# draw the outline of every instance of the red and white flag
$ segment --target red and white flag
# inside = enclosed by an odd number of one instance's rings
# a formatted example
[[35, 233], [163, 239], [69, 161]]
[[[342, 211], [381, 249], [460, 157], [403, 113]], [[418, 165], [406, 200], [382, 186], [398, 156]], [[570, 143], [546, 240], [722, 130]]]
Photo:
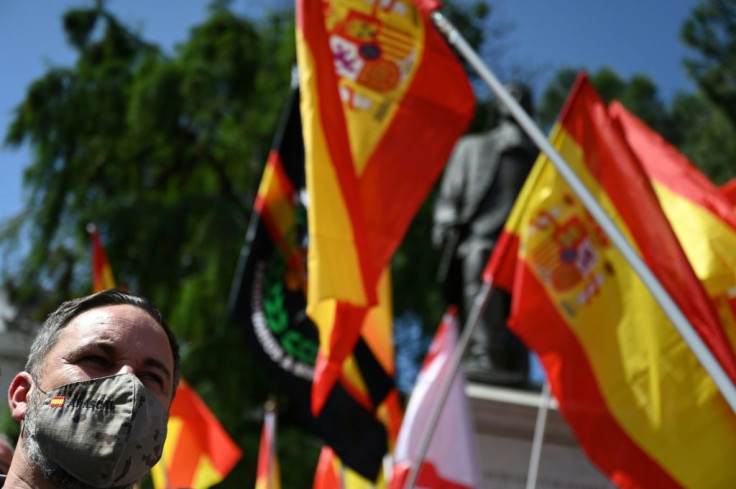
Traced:
[[[421, 464], [415, 487], [419, 489], [465, 489], [478, 488], [480, 484], [479, 462], [471, 415], [465, 391], [465, 379], [462, 371], [458, 371], [436, 426], [424, 459]], [[450, 372], [452, 357], [457, 341], [457, 319], [455, 311], [452, 307], [447, 311], [435, 336], [423, 364], [406, 410], [403, 424], [400, 430], [394, 456], [394, 471], [390, 489], [403, 489], [419, 451], [424, 433], [429, 429], [428, 422], [443, 386]]]

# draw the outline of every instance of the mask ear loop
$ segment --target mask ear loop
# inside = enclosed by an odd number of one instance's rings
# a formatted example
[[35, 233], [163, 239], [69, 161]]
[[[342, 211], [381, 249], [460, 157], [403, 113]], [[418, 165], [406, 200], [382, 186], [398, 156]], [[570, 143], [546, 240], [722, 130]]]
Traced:
[[43, 390], [40, 386], [40, 383], [36, 378], [34, 374], [31, 374], [31, 379], [33, 380], [34, 384], [34, 385], [39, 391], [45, 395], [49, 394], [48, 393], [48, 392]]

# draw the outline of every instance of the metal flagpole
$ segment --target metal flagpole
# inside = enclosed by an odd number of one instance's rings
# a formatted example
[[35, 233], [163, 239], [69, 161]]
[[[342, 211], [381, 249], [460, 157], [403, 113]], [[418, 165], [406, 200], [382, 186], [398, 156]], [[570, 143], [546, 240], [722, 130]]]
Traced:
[[453, 354], [449, 373], [443, 385], [437, 400], [430, 414], [427, 430], [423, 434], [416, 459], [411, 465], [410, 472], [403, 489], [414, 489], [419, 471], [425, 457], [440, 416], [450, 392], [455, 377], [459, 368], [462, 357], [470, 341], [471, 335], [486, 307], [493, 289], [491, 284], [484, 282], [474, 300], [473, 306]]
[[430, 16], [438, 29], [476, 71], [508, 109], [516, 120], [532, 140], [549, 159], [583, 204], [650, 291], [660, 306], [716, 385], [732, 409], [736, 414], [736, 388], [718, 362], [663, 286], [643, 261], [612, 220], [559, 153], [555, 150], [533, 121], [512, 97], [466, 41], [444, 15], [435, 10]]
[[540, 399], [540, 404], [535, 425], [535, 430], [531, 450], [529, 467], [527, 477], [526, 489], [535, 489], [539, 465], [548, 410], [551, 399], [550, 385], [549, 381], [545, 380]]

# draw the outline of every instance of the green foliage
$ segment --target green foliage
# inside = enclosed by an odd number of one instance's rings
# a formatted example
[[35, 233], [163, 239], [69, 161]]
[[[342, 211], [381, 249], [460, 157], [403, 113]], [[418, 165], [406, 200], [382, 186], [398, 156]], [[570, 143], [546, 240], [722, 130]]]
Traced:
[[682, 27], [681, 36], [686, 45], [693, 49], [697, 55], [686, 58], [683, 64], [706, 96], [720, 108], [732, 124], [736, 124], [736, 52], [736, 4], [731, 0], [705, 0], [694, 9], [690, 17]]
[[715, 184], [721, 185], [736, 175], [736, 134], [734, 127], [721, 109], [715, 106], [702, 95], [679, 94], [672, 103], [671, 114], [671, 125], [670, 130], [679, 149], [705, 172]]

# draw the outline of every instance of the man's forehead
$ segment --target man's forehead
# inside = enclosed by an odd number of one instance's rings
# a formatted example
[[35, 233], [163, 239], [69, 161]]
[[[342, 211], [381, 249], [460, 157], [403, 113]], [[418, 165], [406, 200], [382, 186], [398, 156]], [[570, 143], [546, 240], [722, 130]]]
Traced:
[[[162, 326], [144, 310], [132, 305], [115, 305], [91, 309], [80, 314], [71, 319], [61, 331], [56, 345], [65, 349], [82, 347], [88, 344], [107, 344], [113, 347], [141, 347], [145, 350], [151, 350], [160, 351], [159, 355], [171, 358], [171, 350], [168, 338]], [[166, 348], [161, 349], [164, 344]]]
[[[94, 327], [100, 325], [111, 325], [124, 326], [132, 328], [145, 328], [153, 326], [158, 329], [163, 333], [163, 327], [146, 311], [136, 306], [124, 304], [98, 307], [84, 311], [70, 319], [65, 329], [69, 329], [74, 326], [78, 328], [87, 327]], [[116, 330], [120, 328], [112, 328]]]

